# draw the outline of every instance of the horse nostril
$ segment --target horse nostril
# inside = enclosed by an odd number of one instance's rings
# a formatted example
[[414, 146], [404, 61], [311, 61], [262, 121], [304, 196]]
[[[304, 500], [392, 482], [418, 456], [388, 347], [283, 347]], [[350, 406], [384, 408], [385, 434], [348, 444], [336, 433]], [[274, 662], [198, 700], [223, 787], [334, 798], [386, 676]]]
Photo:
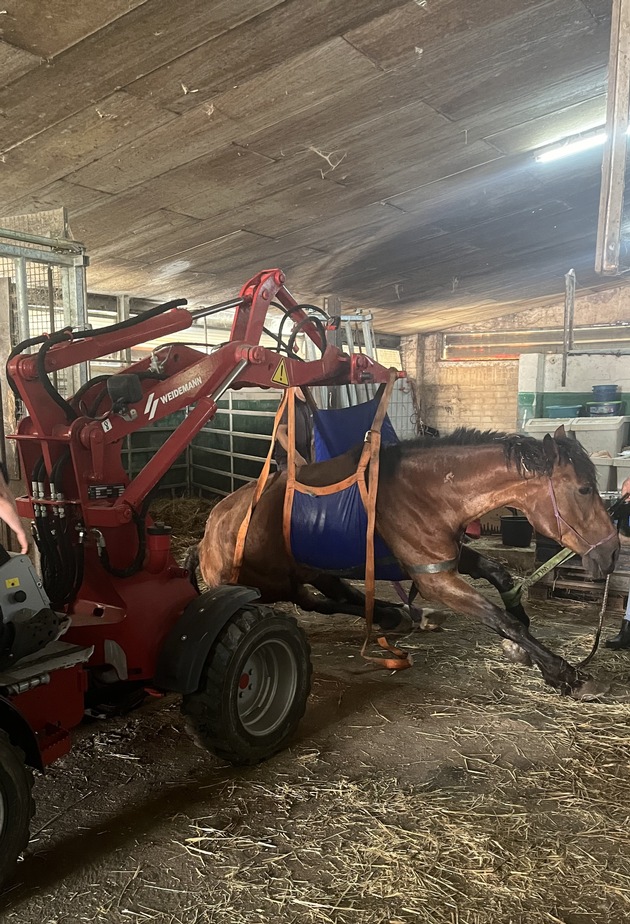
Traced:
[[604, 575], [604, 570], [601, 564], [593, 558], [583, 560], [584, 569], [591, 579], [601, 579]]
[[614, 569], [616, 559], [618, 554], [618, 550], [606, 549], [604, 546], [594, 549], [582, 557], [582, 564], [587, 574], [593, 579], [597, 580], [605, 578], [607, 574], [611, 573]]

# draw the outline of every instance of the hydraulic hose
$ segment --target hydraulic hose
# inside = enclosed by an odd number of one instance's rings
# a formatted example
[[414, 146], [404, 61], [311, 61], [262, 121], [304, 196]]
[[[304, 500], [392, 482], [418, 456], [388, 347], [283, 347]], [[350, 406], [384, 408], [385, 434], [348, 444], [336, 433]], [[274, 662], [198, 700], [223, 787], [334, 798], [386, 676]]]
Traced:
[[126, 568], [122, 569], [114, 567], [110, 563], [108, 552], [104, 543], [100, 551], [100, 557], [101, 563], [107, 572], [115, 577], [122, 578], [127, 578], [133, 576], [141, 570], [146, 554], [146, 533], [145, 522], [150, 504], [157, 487], [157, 485], [146, 497], [139, 512], [132, 508], [132, 517], [136, 527], [138, 539], [138, 546], [136, 554], [130, 565]]
[[73, 339], [78, 339], [93, 338], [113, 333], [135, 326], [140, 323], [157, 316], [167, 311], [187, 304], [187, 299], [175, 299], [152, 308], [133, 317], [102, 328], [79, 330], [73, 332]]
[[[107, 395], [107, 386], [98, 393], [96, 398], [87, 410], [86, 416], [90, 418], [97, 418], [97, 412], [103, 400]], [[164, 380], [168, 377], [164, 374], [146, 370], [148, 371], [142, 371], [137, 374], [140, 381], [150, 379], [160, 381]], [[103, 376], [107, 379], [112, 378], [112, 375]], [[97, 377], [92, 381], [96, 383], [99, 377]]]
[[87, 381], [77, 391], [69, 400], [76, 411], [80, 411], [80, 402], [83, 396], [88, 391], [97, 384], [106, 383], [111, 378], [111, 374], [100, 374]]
[[8, 370], [10, 360], [32, 346], [43, 343], [47, 339], [46, 336], [40, 335], [38, 337], [27, 339], [16, 345], [11, 351], [6, 363], [6, 375], [8, 383], [16, 398], [20, 398], [19, 393], [13, 379]]
[[[55, 506], [51, 507], [47, 504], [39, 504], [40, 497], [34, 497], [35, 513], [35, 525], [34, 538], [41, 556], [42, 578], [45, 590], [54, 608], [62, 608], [72, 599], [77, 573], [77, 559], [70, 531], [72, 526], [61, 507], [55, 512]], [[50, 499], [54, 501], [63, 493], [63, 471], [70, 457], [70, 453], [67, 448], [58, 458], [52, 468], [49, 479], [50, 487]], [[47, 477], [43, 457], [40, 457], [33, 469], [31, 479], [35, 486], [34, 493], [39, 493], [38, 485], [44, 484]], [[51, 511], [54, 517], [51, 524]]]
[[69, 402], [65, 399], [62, 396], [54, 386], [47, 373], [45, 363], [46, 355], [51, 348], [64, 340], [73, 340], [71, 331], [65, 330], [47, 340], [40, 348], [37, 355], [37, 370], [38, 378], [44, 388], [50, 397], [63, 411], [67, 421], [70, 422], [77, 419], [77, 414]]
[[[284, 316], [281, 321], [278, 332], [278, 338], [282, 341], [282, 335], [285, 323], [290, 318], [292, 314], [299, 310], [320, 313], [326, 321], [330, 318], [324, 310], [316, 306], [308, 304], [299, 304], [287, 309], [275, 302], [271, 303], [276, 307], [280, 307], [284, 312]], [[324, 333], [324, 343], [327, 341]]]
[[136, 326], [140, 323], [174, 308], [187, 304], [187, 299], [176, 299], [155, 307], [134, 317], [102, 328], [73, 331], [67, 328], [45, 339], [37, 355], [37, 367], [38, 377], [42, 385], [53, 401], [63, 410], [68, 422], [75, 420], [78, 415], [72, 406], [54, 387], [46, 371], [45, 362], [47, 352], [55, 345], [67, 339], [77, 340], [100, 337]]
[[305, 326], [308, 322], [317, 328], [322, 342], [320, 348], [322, 357], [326, 349], [327, 341], [324, 325], [319, 318], [311, 317], [306, 317], [297, 322], [288, 340], [287, 349], [291, 355], [297, 336], [304, 325]]

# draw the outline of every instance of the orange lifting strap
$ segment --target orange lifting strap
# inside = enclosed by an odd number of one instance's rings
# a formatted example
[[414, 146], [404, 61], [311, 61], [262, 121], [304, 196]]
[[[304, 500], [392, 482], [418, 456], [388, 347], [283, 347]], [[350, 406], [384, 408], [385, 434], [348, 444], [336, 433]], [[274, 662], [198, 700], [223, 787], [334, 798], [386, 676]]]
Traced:
[[279, 424], [289, 399], [289, 392], [293, 392], [293, 389], [286, 389], [277, 411], [274, 421], [270, 446], [247, 511], [238, 532], [236, 542], [230, 583], [237, 584], [243, 560], [245, 544], [250, 523], [253, 512], [260, 499], [268, 481], [275, 443]]
[[329, 495], [345, 489], [356, 483], [367, 514], [365, 582], [365, 610], [366, 632], [360, 656], [382, 669], [401, 670], [409, 668], [412, 663], [411, 657], [404, 650], [390, 645], [384, 636], [377, 637], [377, 644], [393, 657], [369, 657], [366, 652], [372, 638], [375, 592], [375, 566], [374, 543], [382, 426], [398, 374], [396, 369], [392, 369], [370, 429], [366, 434], [364, 445], [355, 474], [333, 485], [321, 486], [302, 485], [296, 479], [295, 428], [294, 388], [287, 388], [274, 420], [271, 445], [248, 509], [237, 536], [231, 582], [237, 583], [243, 559], [245, 543], [251, 517], [267, 483], [278, 426], [284, 411], [288, 406], [287, 421], [288, 425], [287, 482], [283, 513], [283, 532], [287, 551], [291, 554], [290, 533], [292, 508], [295, 491], [315, 495]]
[[372, 637], [375, 591], [375, 566], [374, 543], [382, 426], [398, 373], [392, 368], [370, 429], [366, 434], [364, 446], [355, 473], [344, 480], [335, 484], [320, 487], [300, 484], [296, 479], [295, 448], [295, 409], [293, 392], [289, 398], [288, 416], [287, 484], [283, 512], [283, 529], [286, 549], [291, 553], [290, 535], [293, 500], [296, 491], [318, 496], [329, 495], [345, 489], [356, 483], [367, 514], [365, 582], [365, 609], [366, 633], [361, 652], [362, 657], [383, 669], [402, 670], [412, 666], [408, 653], [389, 644], [384, 636], [377, 637], [378, 644], [393, 656], [388, 658], [370, 657], [366, 653]]

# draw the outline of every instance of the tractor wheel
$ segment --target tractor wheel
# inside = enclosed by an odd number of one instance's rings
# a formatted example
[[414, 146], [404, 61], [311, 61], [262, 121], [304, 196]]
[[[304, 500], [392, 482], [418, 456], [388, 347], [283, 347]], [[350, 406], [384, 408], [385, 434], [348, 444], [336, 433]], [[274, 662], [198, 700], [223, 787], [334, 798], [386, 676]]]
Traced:
[[304, 713], [310, 689], [311, 670], [310, 649], [306, 636], [293, 618], [275, 614], [269, 607], [252, 605], [244, 607], [234, 615], [222, 631], [209, 654], [198, 691], [183, 697], [182, 710], [187, 719], [188, 728], [197, 744], [234, 765], [256, 764], [281, 750], [296, 728]]
[[25, 764], [23, 752], [13, 745], [5, 732], [0, 729], [0, 889], [13, 872], [18, 858], [27, 846], [29, 839], [29, 828], [34, 809], [31, 791], [33, 781], [32, 772]]

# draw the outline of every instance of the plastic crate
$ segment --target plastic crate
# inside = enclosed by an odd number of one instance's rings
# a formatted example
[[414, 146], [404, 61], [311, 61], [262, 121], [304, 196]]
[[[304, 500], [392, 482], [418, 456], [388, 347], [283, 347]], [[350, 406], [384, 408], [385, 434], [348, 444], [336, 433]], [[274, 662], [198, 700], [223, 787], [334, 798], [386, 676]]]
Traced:
[[617, 470], [613, 463], [613, 459], [608, 462], [594, 459], [593, 460], [597, 473], [597, 480], [599, 492], [601, 493], [615, 490], [617, 486]]
[[619, 417], [608, 416], [603, 417], [576, 418], [572, 423], [572, 428], [577, 438], [587, 451], [591, 453], [602, 451], [608, 452], [612, 458], [618, 455], [623, 447], [628, 444], [628, 435], [630, 424], [630, 416]]
[[579, 418], [569, 417], [561, 418], [533, 418], [526, 422], [524, 428], [524, 432], [528, 435], [538, 439], [543, 439], [546, 434], [553, 434], [559, 426], [564, 425], [567, 435], [574, 430], [574, 422]]
[[623, 483], [630, 475], [630, 457], [615, 457], [612, 461], [616, 474], [616, 486], [617, 490], [620, 490]]

